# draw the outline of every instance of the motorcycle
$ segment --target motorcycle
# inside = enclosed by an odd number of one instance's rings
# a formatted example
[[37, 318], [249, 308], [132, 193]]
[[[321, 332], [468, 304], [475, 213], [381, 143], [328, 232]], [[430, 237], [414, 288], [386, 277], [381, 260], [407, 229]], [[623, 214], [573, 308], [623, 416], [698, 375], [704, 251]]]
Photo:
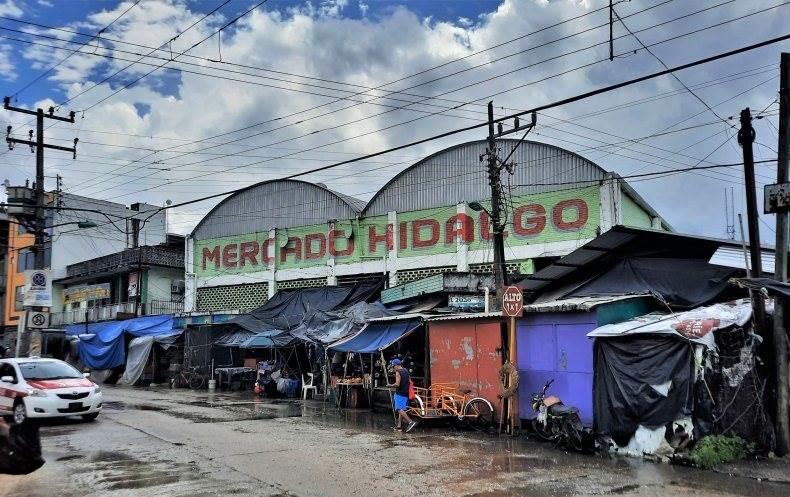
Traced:
[[551, 379], [544, 386], [541, 393], [535, 393], [532, 397], [532, 407], [538, 414], [536, 418], [532, 420], [532, 429], [539, 438], [576, 451], [583, 451], [582, 437], [584, 432], [578, 409], [574, 407], [564, 405], [559, 397], [552, 395], [546, 397], [546, 392], [555, 379]]

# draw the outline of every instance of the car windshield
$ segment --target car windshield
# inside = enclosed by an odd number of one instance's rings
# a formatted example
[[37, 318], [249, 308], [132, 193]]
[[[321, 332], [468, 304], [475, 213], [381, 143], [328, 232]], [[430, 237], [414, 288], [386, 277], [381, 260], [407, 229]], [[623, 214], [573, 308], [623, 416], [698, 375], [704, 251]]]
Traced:
[[23, 377], [27, 380], [48, 380], [74, 378], [82, 378], [82, 375], [73, 367], [63, 362], [57, 361], [38, 361], [34, 362], [22, 362], [18, 364]]

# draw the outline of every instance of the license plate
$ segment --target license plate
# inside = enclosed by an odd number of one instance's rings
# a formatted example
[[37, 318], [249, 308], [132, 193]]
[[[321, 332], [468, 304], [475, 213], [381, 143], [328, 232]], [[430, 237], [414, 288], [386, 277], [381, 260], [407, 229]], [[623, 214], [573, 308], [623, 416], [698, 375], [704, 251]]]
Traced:
[[83, 406], [84, 405], [80, 402], [72, 402], [68, 404], [68, 409], [71, 410], [78, 410], [82, 408]]

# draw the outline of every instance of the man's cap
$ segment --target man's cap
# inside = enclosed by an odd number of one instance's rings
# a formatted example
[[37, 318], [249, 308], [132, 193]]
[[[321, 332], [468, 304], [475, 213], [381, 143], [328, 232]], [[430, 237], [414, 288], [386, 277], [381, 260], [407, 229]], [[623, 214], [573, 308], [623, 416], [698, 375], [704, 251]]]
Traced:
[[399, 358], [395, 358], [390, 361], [390, 364], [394, 366], [399, 365], [401, 365], [401, 361]]

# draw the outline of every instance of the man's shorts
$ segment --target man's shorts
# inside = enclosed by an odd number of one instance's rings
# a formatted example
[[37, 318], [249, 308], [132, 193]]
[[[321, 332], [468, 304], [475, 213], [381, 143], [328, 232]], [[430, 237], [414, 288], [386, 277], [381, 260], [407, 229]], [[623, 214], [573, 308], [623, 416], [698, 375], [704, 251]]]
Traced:
[[405, 411], [408, 407], [408, 397], [395, 393], [394, 396], [394, 403], [395, 411]]

